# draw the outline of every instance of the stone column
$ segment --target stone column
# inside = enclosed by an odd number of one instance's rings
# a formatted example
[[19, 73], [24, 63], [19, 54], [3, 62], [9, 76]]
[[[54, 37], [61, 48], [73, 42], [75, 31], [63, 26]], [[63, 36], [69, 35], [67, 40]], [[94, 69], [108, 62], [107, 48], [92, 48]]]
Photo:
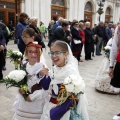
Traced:
[[25, 12], [25, 0], [21, 0], [20, 3], [20, 12]]
[[73, 1], [75, 0], [70, 0], [69, 7], [69, 11], [68, 15], [69, 13], [68, 17], [69, 16], [68, 20], [72, 21], [73, 19], [73, 12], [74, 8]]

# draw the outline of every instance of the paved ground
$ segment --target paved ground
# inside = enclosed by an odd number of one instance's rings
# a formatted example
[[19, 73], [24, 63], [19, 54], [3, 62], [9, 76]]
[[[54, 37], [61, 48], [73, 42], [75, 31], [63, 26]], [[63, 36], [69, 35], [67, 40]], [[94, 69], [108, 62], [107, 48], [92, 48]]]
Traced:
[[[90, 115], [90, 120], [112, 120], [113, 115], [119, 112], [120, 112], [120, 97], [117, 95], [104, 94], [96, 91], [94, 87], [95, 77], [100, 64], [103, 58], [103, 56], [98, 56], [100, 57], [94, 57], [92, 61], [85, 61], [83, 57], [84, 62], [79, 64], [79, 70], [81, 75], [84, 79], [86, 84], [86, 93], [89, 105], [88, 107], [89, 117]], [[13, 115], [13, 105], [15, 98], [15, 97], [17, 93], [17, 89], [15, 88], [6, 89], [6, 87], [2, 84], [0, 84], [0, 120], [11, 120]], [[7, 66], [6, 64], [7, 70], [5, 71], [3, 71], [5, 77], [12, 69], [13, 71], [14, 67], [12, 63], [7, 58]], [[51, 63], [50, 58], [47, 54], [48, 52], [48, 47], [45, 51], [44, 49], [44, 55], [47, 61], [46, 61], [48, 66], [51, 67]], [[14, 41], [10, 41], [8, 45], [8, 49], [10, 49], [17, 50], [17, 46], [12, 42]], [[81, 55], [84, 57], [84, 54]], [[45, 42], [46, 44], [48, 43], [46, 42]]]

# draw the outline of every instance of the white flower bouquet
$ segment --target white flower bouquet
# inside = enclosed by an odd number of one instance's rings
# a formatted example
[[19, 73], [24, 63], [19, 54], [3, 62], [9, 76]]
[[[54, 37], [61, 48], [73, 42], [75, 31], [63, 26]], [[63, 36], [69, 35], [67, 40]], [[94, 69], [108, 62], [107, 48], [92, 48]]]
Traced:
[[11, 61], [14, 61], [15, 69], [18, 69], [18, 59], [23, 58], [23, 57], [22, 53], [18, 51], [8, 50], [7, 55], [9, 59], [10, 57]]
[[7, 88], [12, 87], [16, 87], [20, 88], [20, 89], [25, 91], [25, 94], [22, 96], [25, 98], [25, 100], [28, 94], [27, 78], [27, 75], [25, 71], [21, 70], [14, 70], [10, 72], [4, 79], [0, 80], [0, 83], [5, 83], [5, 84]]
[[81, 76], [79, 75], [71, 74], [70, 76], [66, 77], [63, 84], [61, 85], [58, 97], [57, 96], [58, 105], [60, 105], [65, 102], [68, 98], [74, 101], [74, 106], [76, 106], [76, 101], [78, 100], [77, 96], [80, 94], [83, 94], [84, 93], [85, 85], [83, 80]]
[[110, 54], [111, 46], [105, 46], [104, 49], [105, 53], [109, 59]]

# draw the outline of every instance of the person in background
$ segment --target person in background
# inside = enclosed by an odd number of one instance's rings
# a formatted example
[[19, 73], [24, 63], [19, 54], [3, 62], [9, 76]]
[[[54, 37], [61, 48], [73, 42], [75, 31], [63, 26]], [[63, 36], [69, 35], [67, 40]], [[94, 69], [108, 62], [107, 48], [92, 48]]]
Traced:
[[54, 35], [55, 30], [57, 27], [61, 27], [62, 21], [63, 23], [63, 19], [64, 18], [60, 17], [59, 16], [58, 21], [57, 20], [53, 27], [52, 32]]
[[41, 38], [41, 33], [37, 26], [38, 18], [37, 17], [33, 17], [30, 19], [30, 23], [28, 27], [29, 28], [30, 28], [34, 29], [35, 33], [35, 37], [34, 40], [38, 42], [38, 44], [42, 46], [42, 48], [45, 48], [45, 45]]
[[105, 37], [105, 32], [104, 25], [102, 21], [100, 21], [98, 26], [96, 26], [95, 31], [95, 35], [97, 35], [98, 39], [98, 43], [96, 45], [96, 55], [98, 56], [102, 55], [101, 52], [102, 47], [102, 43]]
[[50, 44], [58, 40], [60, 40], [68, 43], [69, 44], [71, 39], [71, 35], [69, 31], [68, 32], [69, 24], [68, 22], [62, 22], [62, 27], [59, 27], [55, 29], [54, 34], [52, 34], [51, 39], [48, 44], [48, 46], [52, 45]]
[[48, 27], [48, 38], [50, 41], [51, 34], [52, 36], [52, 31], [54, 24], [54, 20], [51, 20]]
[[[71, 47], [73, 54], [76, 58], [78, 61], [79, 62], [80, 62], [80, 58], [81, 48], [81, 44], [82, 38], [79, 33], [78, 30], [78, 21], [77, 20], [73, 20], [71, 27], [72, 40], [73, 38], [71, 45], [73, 47]], [[74, 41], [75, 40], [80, 42], [78, 43], [77, 45]]]
[[[80, 53], [81, 51], [82, 53], [82, 49], [85, 42], [85, 38], [84, 27], [84, 23], [83, 22], [79, 22], [79, 30], [78, 28], [79, 33], [82, 38], [81, 44], [81, 48]], [[80, 59], [80, 62], [82, 62], [84, 61]], [[80, 54], [81, 57], [81, 53]]]
[[109, 22], [108, 27], [105, 28], [105, 31], [106, 41], [107, 44], [108, 40], [112, 38], [112, 33], [111, 26], [112, 28], [112, 23], [110, 23]]
[[[6, 46], [9, 41], [8, 37], [8, 33], [7, 26], [2, 22], [0, 22], [0, 28], [2, 33], [4, 37], [5, 42]], [[7, 51], [6, 47], [3, 51], [3, 70], [6, 70], [6, 55]]]
[[43, 41], [43, 36], [46, 40], [45, 34], [46, 30], [46, 28], [44, 24], [41, 20], [40, 23], [40, 25], [38, 27], [41, 33], [41, 38]]
[[0, 80], [3, 79], [3, 75], [2, 71], [3, 67], [3, 51], [5, 48], [5, 41], [4, 36], [1, 29], [0, 30]]
[[23, 54], [24, 54], [25, 49], [26, 45], [24, 43], [22, 39], [22, 34], [23, 30], [27, 27], [28, 24], [27, 23], [28, 15], [25, 13], [21, 13], [19, 19], [19, 21], [16, 27], [16, 35], [18, 39], [17, 43], [19, 51]]
[[91, 29], [90, 28], [90, 22], [86, 22], [85, 25], [86, 25], [86, 29], [84, 30], [85, 34], [85, 60], [92, 60], [91, 55], [92, 52], [94, 52], [94, 42], [93, 35], [94, 35]]

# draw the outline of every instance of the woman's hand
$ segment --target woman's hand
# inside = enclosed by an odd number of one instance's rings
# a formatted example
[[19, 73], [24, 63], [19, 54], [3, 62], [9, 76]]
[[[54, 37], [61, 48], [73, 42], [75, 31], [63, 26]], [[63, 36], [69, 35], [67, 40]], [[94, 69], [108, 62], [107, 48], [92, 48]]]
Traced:
[[113, 77], [113, 70], [114, 72], [113, 68], [109, 68], [109, 75], [112, 79]]
[[45, 68], [44, 64], [43, 67], [41, 70], [39, 74], [41, 75], [39, 76], [43, 76], [48, 75], [48, 73], [49, 69], [47, 68]]

